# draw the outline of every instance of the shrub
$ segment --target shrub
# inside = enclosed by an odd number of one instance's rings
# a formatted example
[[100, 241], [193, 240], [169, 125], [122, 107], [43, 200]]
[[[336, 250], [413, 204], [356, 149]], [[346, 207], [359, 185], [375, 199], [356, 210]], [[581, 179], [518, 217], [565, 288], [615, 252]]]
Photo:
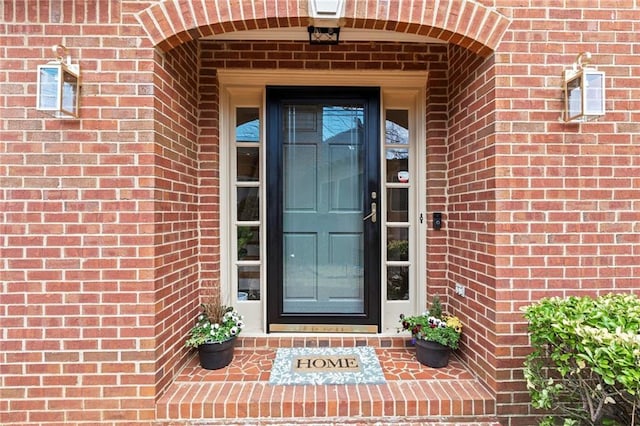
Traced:
[[555, 415], [544, 419], [543, 424], [554, 424], [563, 419], [565, 425], [581, 424], [590, 425], [640, 425], [640, 300], [632, 294], [610, 294], [594, 299], [588, 297], [546, 298], [524, 309], [528, 321], [533, 351], [526, 359], [524, 373], [534, 408], [549, 410]]

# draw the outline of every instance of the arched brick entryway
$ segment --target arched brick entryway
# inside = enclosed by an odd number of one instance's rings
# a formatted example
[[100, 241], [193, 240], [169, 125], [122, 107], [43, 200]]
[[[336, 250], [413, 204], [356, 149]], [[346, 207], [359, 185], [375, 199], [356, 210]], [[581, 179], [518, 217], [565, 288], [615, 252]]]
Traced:
[[[434, 38], [463, 47], [482, 56], [487, 56], [495, 49], [509, 25], [510, 20], [495, 10], [470, 0], [440, 0], [434, 10], [434, 1], [428, 0], [373, 2], [346, 0], [344, 27], [351, 28], [393, 31], [409, 34], [416, 34]], [[298, 0], [285, 3], [273, 1], [216, 2], [183, 0], [166, 0], [153, 5], [139, 13], [137, 17], [148, 34], [154, 46], [166, 51], [191, 40], [222, 33], [246, 30], [306, 26], [309, 21], [308, 0]]]
[[[443, 41], [430, 47], [449, 62], [437, 65], [434, 59], [414, 58], [409, 65], [429, 72], [426, 86], [427, 162], [430, 166], [427, 180], [438, 187], [429, 187], [429, 208], [435, 212], [447, 209], [445, 188], [441, 183], [466, 171], [448, 169], [447, 151], [459, 149], [480, 159], [473, 167], [484, 168], [484, 157], [492, 152], [481, 148], [492, 144], [491, 132], [477, 133], [477, 125], [488, 129], [484, 116], [469, 117], [466, 107], [462, 107], [470, 98], [489, 106], [492, 101], [494, 52], [510, 24], [510, 20], [496, 11], [472, 1], [456, 0], [402, 0], [374, 1], [356, 0], [347, 0], [342, 27], [366, 30], [393, 32], [401, 35], [393, 40], [403, 42], [402, 35], [417, 35]], [[308, 0], [274, 1], [222, 1], [166, 0], [146, 8], [136, 15], [150, 40], [145, 42], [166, 53], [158, 56], [162, 61], [158, 69], [165, 71], [169, 68], [182, 74], [184, 70], [194, 71], [193, 80], [197, 81], [199, 67], [209, 70], [228, 67], [224, 60], [224, 45], [219, 52], [215, 41], [198, 41], [213, 35], [240, 31], [303, 27], [309, 23]], [[493, 348], [487, 341], [484, 331], [494, 325], [484, 312], [492, 310], [481, 307], [455, 306], [459, 310], [468, 309], [468, 326], [465, 336], [470, 344], [466, 361], [472, 365], [484, 382], [495, 388], [497, 379]], [[443, 234], [428, 236], [428, 246], [435, 248], [427, 261], [427, 268], [436, 278], [428, 283], [430, 290], [443, 295], [448, 291], [441, 253], [446, 251]], [[190, 107], [203, 113], [203, 106], [198, 104], [197, 98], [210, 95], [209, 110], [201, 116], [217, 116], [218, 81], [213, 78], [190, 88], [193, 102]], [[218, 252], [205, 244], [198, 251], [202, 268], [200, 279], [217, 279]], [[215, 125], [201, 124], [199, 144], [203, 152], [217, 152], [218, 129]], [[237, 44], [232, 47], [238, 60], [233, 61], [233, 68], [255, 68], [251, 60], [252, 44]], [[216, 221], [212, 219], [203, 234], [217, 245], [218, 231]], [[483, 296], [493, 290], [493, 281], [487, 280], [478, 290]], [[168, 80], [161, 87], [171, 88], [179, 84], [172, 80], [174, 74], [169, 72], [162, 76]], [[452, 124], [464, 129], [451, 137], [446, 138]], [[175, 360], [162, 362], [167, 372], [176, 367]], [[322, 63], [330, 70], [337, 69], [338, 64], [326, 60]], [[157, 387], [162, 388], [172, 375], [169, 371]], [[455, 273], [465, 277], [467, 265], [456, 269]], [[202, 209], [217, 210], [217, 204], [213, 201]], [[282, 51], [275, 45], [261, 47], [276, 52]], [[289, 68], [291, 64], [275, 64], [275, 68]], [[201, 48], [207, 49], [208, 55], [199, 56]], [[476, 140], [472, 147], [466, 141], [472, 137]], [[208, 256], [212, 264], [208, 266], [202, 256]], [[424, 45], [418, 47], [421, 54], [427, 51]], [[464, 241], [459, 243], [473, 245], [475, 241]], [[392, 62], [398, 64], [403, 61], [395, 57]], [[303, 50], [302, 46], [284, 48]], [[196, 59], [208, 58], [198, 65]], [[465, 251], [460, 259], [467, 259]]]

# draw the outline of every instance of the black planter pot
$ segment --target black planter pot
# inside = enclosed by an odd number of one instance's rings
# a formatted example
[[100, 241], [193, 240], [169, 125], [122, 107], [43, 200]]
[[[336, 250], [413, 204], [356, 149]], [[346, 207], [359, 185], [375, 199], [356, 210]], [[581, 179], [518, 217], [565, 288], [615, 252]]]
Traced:
[[230, 364], [233, 358], [236, 339], [236, 337], [221, 343], [209, 343], [198, 346], [198, 349], [200, 364], [204, 369], [214, 370], [223, 368]]
[[422, 364], [434, 368], [440, 368], [448, 365], [451, 349], [448, 347], [435, 342], [420, 340], [416, 340], [415, 346], [416, 348], [416, 359]]

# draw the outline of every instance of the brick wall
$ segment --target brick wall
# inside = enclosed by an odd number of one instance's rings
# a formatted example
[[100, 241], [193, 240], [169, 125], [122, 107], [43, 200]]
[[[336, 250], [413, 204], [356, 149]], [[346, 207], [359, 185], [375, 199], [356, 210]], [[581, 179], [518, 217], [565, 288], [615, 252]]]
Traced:
[[[319, 63], [331, 69], [433, 69], [429, 105], [430, 123], [429, 144], [440, 147], [439, 162], [443, 162], [444, 107], [446, 103], [446, 47], [371, 43], [344, 44], [332, 47], [310, 47], [305, 43], [202, 43], [192, 42], [144, 61], [144, 72], [136, 74], [134, 60], [112, 74], [114, 97], [99, 102], [119, 106], [104, 114], [119, 116], [110, 123], [120, 131], [112, 135], [102, 117], [103, 111], [91, 108], [83, 98], [93, 91], [109, 89], [104, 77], [97, 83], [84, 83], [81, 121], [64, 122], [60, 125], [84, 125], [87, 116], [96, 115], [95, 130], [82, 133], [86, 138], [111, 138], [114, 144], [95, 144], [109, 155], [93, 158], [83, 153], [88, 142], [81, 140], [75, 143], [79, 175], [96, 186], [85, 193], [72, 189], [77, 198], [74, 209], [95, 209], [95, 226], [90, 216], [76, 215], [68, 219], [77, 230], [61, 237], [59, 250], [78, 251], [87, 257], [87, 241], [91, 242], [96, 259], [80, 265], [77, 278], [61, 266], [55, 271], [43, 272], [37, 283], [33, 275], [23, 275], [16, 270], [33, 261], [44, 270], [56, 248], [46, 245], [53, 240], [44, 237], [37, 240], [42, 247], [31, 256], [24, 251], [25, 237], [7, 239], [3, 284], [13, 296], [3, 298], [3, 308], [7, 308], [7, 336], [14, 346], [6, 346], [6, 369], [2, 378], [7, 398], [8, 421], [19, 423], [54, 421], [140, 421], [153, 418], [153, 399], [160, 394], [188, 354], [183, 348], [183, 338], [196, 312], [200, 282], [218, 291], [219, 246], [218, 175], [218, 87], [214, 69], [221, 67], [317, 67]], [[40, 372], [40, 359], [32, 351], [29, 324], [42, 316], [48, 332], [70, 340], [70, 348], [58, 347], [54, 341], [48, 346], [51, 374]], [[49, 216], [26, 217], [21, 210], [30, 210], [22, 203], [5, 205], [16, 214], [7, 214], [5, 224], [16, 223], [18, 233], [31, 231], [30, 240], [38, 236], [31, 221], [41, 220], [44, 227], [68, 232]], [[430, 186], [443, 209], [443, 175], [439, 175]], [[46, 312], [24, 312], [17, 308], [25, 302], [46, 304]], [[3, 165], [18, 164], [26, 157], [3, 154]], [[61, 374], [66, 359], [75, 375], [66, 384]], [[90, 58], [81, 52], [84, 81], [99, 78], [83, 68]], [[4, 181], [22, 185], [17, 169], [11, 169]], [[25, 144], [10, 140], [4, 144], [7, 152], [21, 149]], [[3, 191], [3, 196], [12, 200], [26, 189]], [[73, 288], [78, 292], [78, 304], [73, 309], [65, 302], [73, 297]], [[39, 334], [31, 340], [48, 344], [47, 335]], [[97, 165], [110, 158], [101, 168], [90, 168], [81, 161]], [[44, 198], [42, 191], [34, 189], [30, 196]], [[67, 328], [65, 321], [76, 321], [76, 330]], [[430, 262], [442, 269], [441, 256]], [[40, 116], [41, 123], [60, 123]], [[64, 330], [65, 336], [55, 333], [56, 326]], [[202, 58], [202, 73], [198, 76], [199, 58]], [[125, 80], [138, 82], [129, 86], [120, 82]], [[57, 210], [69, 209], [59, 201]], [[58, 133], [55, 138], [64, 139], [67, 135]], [[36, 284], [45, 291], [33, 291]], [[57, 385], [55, 391], [46, 378]], [[111, 280], [100, 280], [105, 273]], [[108, 205], [109, 215], [101, 211]], [[91, 365], [77, 363], [92, 360]], [[106, 181], [101, 174], [112, 176]], [[66, 170], [55, 171], [64, 176]]]
[[[496, 118], [495, 226], [496, 258], [495, 269], [496, 329], [495, 374], [499, 413], [512, 415], [512, 425], [523, 424], [516, 414], [527, 414], [530, 410], [521, 372], [522, 358], [528, 351], [528, 339], [520, 308], [544, 296], [564, 296], [639, 291], [640, 263], [640, 138], [640, 37], [640, 9], [635, 1], [597, 3], [573, 2], [562, 9], [532, 3], [532, 8], [518, 8], [505, 1], [500, 11], [514, 20], [495, 54]], [[607, 115], [597, 121], [583, 124], [560, 123], [562, 71], [571, 66], [578, 54], [586, 51], [593, 53], [593, 65], [606, 73]]]
[[[182, 342], [197, 305], [199, 225], [198, 64], [198, 43], [185, 44], [164, 55], [155, 55], [150, 48], [135, 49], [140, 28], [119, 24], [120, 31], [131, 31], [131, 38], [104, 35], [107, 25], [117, 23], [121, 12], [119, 2], [99, 2], [77, 10], [54, 2], [47, 8], [5, 8], [5, 18], [34, 19], [30, 25], [9, 25], [3, 53], [12, 60], [6, 62], [1, 154], [2, 248], [2, 357], [3, 421], [24, 424], [44, 421], [87, 422], [154, 419], [154, 401], [188, 354]], [[80, 120], [59, 121], [35, 111], [35, 67], [51, 56], [49, 46], [62, 42], [69, 46], [74, 61], [80, 59], [83, 81]], [[47, 18], [57, 16], [61, 19], [58, 35], [39, 35]], [[32, 32], [27, 48], [22, 46], [24, 30]], [[80, 23], [85, 34], [97, 33], [95, 37], [79, 35]], [[110, 48], [97, 49], [102, 43]]]
[[[450, 296], [449, 300], [468, 325], [465, 330], [463, 357], [498, 395], [498, 410], [505, 422], [516, 425], [529, 424], [531, 410], [521, 371], [523, 356], [528, 352], [528, 337], [520, 308], [544, 296], [639, 291], [640, 260], [637, 233], [639, 228], [640, 182], [637, 166], [640, 150], [637, 119], [640, 94], [638, 48], [637, 28], [640, 14], [630, 1], [609, 10], [580, 8], [557, 10], [549, 7], [517, 8], [505, 2], [500, 12], [514, 19], [492, 59], [483, 60], [457, 47], [450, 48], [448, 200], [448, 275], [451, 295], [455, 283], [466, 285], [467, 297]], [[561, 75], [584, 50], [594, 53], [594, 65], [607, 73], [607, 115], [596, 122], [579, 125], [559, 122], [561, 111]]]
[[[310, 47], [306, 43], [268, 42], [187, 42], [199, 35], [233, 30], [234, 11], [201, 15], [202, 1], [180, 11], [172, 3], [142, 14], [140, 23], [135, 15], [153, 2], [123, 1], [11, 1], [2, 3], [0, 58], [0, 269], [0, 411], [3, 423], [151, 421], [154, 416], [154, 401], [187, 354], [181, 342], [196, 312], [199, 284], [217, 289], [219, 264], [218, 85], [214, 72], [218, 67], [429, 70], [427, 113], [428, 212], [445, 212], [444, 231], [427, 231], [429, 292], [447, 295], [448, 304], [465, 319], [464, 358], [496, 393], [504, 424], [526, 425], [529, 408], [520, 368], [529, 345], [520, 308], [546, 295], [593, 294], [611, 291], [638, 291], [640, 271], [640, 54], [640, 8], [636, 1], [599, 1], [598, 7], [577, 1], [564, 7], [513, 4], [510, 0], [478, 1], [503, 15], [483, 11], [472, 2], [441, 0], [437, 11], [428, 0], [408, 9], [381, 5], [357, 10], [349, 2], [347, 25], [429, 35], [449, 41], [448, 47], [387, 43], [348, 43], [332, 47]], [[50, 45], [65, 43], [74, 59], [80, 58], [83, 80], [81, 120], [53, 120], [34, 110], [36, 67], [51, 58]], [[560, 75], [582, 51], [592, 51], [595, 65], [607, 73], [607, 115], [595, 123], [561, 124]], [[236, 20], [235, 28], [284, 26], [300, 22], [300, 8], [274, 12], [265, 7], [264, 18], [259, 10], [243, 10], [247, 21]], [[457, 282], [467, 286], [467, 298], [452, 295]], [[210, 16], [229, 16], [229, 23], [203, 22]], [[176, 18], [164, 21], [158, 10]], [[273, 20], [278, 13], [295, 17]], [[182, 15], [194, 10], [194, 21]], [[154, 51], [154, 43], [168, 52]]]
[[[126, 421], [153, 419], [158, 365], [156, 350], [156, 252], [157, 241], [155, 193], [157, 157], [154, 146], [153, 52], [138, 23], [126, 11], [132, 5], [119, 2], [5, 1], [0, 8], [1, 55], [0, 128], [0, 331], [0, 423], [21, 425], [53, 422], [69, 424]], [[54, 58], [50, 46], [61, 43], [67, 46], [74, 62], [80, 60], [83, 81], [80, 120], [57, 120], [35, 110], [36, 66]]]
[[156, 267], [154, 272], [155, 330], [155, 395], [159, 395], [181, 367], [189, 353], [184, 347], [184, 340], [189, 328], [193, 325], [199, 303], [200, 271], [199, 257], [200, 253], [200, 146], [198, 141], [200, 112], [199, 107], [199, 47], [197, 42], [189, 42], [182, 45], [163, 55], [155, 55], [154, 82], [155, 153], [154, 158], [154, 216], [152, 224], [155, 228], [154, 257]]
[[[427, 246], [426, 273], [429, 298], [437, 294], [441, 297], [443, 303], [447, 304], [448, 286], [446, 256], [448, 251], [447, 244], [447, 188], [448, 116], [449, 94], [448, 86], [449, 70], [449, 54], [447, 46], [439, 46], [443, 60], [430, 60], [429, 65], [429, 80], [426, 84], [426, 104], [425, 108], [426, 118], [426, 187], [426, 204], [425, 208], [427, 225]], [[436, 231], [429, 225], [434, 212], [443, 213], [444, 227], [440, 230]]]
[[[495, 275], [496, 255], [495, 230], [495, 176], [496, 158], [495, 133], [495, 91], [494, 87], [495, 69], [494, 58], [484, 59], [460, 47], [452, 46], [449, 51], [449, 93], [447, 163], [447, 225], [446, 229], [448, 240], [447, 265], [448, 301], [453, 310], [465, 324], [461, 355], [485, 383], [496, 390], [494, 355], [496, 347], [495, 317], [496, 313]], [[465, 297], [457, 296], [454, 291], [456, 283], [465, 286]]]

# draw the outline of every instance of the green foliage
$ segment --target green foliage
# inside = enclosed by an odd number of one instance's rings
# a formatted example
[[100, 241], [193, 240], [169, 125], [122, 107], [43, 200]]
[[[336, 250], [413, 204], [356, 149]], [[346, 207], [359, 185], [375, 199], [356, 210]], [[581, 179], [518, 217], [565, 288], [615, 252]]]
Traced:
[[197, 347], [206, 343], [220, 343], [230, 339], [238, 335], [244, 326], [243, 319], [239, 313], [231, 307], [228, 307], [212, 301], [212, 302], [203, 303], [201, 306], [202, 311], [196, 319], [196, 324], [191, 330], [185, 344], [188, 347]]
[[565, 423], [557, 423], [558, 418], [547, 418], [540, 424], [551, 425], [557, 424], [614, 425], [640, 425], [640, 300], [632, 294], [610, 294], [594, 299], [587, 297], [551, 298], [545, 299], [524, 309], [528, 321], [533, 351], [526, 359], [524, 373], [534, 407], [552, 411], [563, 419]]
[[431, 307], [429, 310], [429, 314], [433, 317], [438, 318], [442, 318], [442, 307], [439, 296], [437, 295], [433, 298]]
[[238, 260], [242, 259], [246, 256], [248, 251], [247, 248], [248, 243], [253, 239], [254, 235], [251, 227], [245, 226], [239, 226], [237, 229], [238, 251]]
[[409, 316], [400, 315], [401, 328], [397, 331], [410, 331], [414, 341], [418, 339], [439, 343], [452, 349], [457, 349], [462, 333], [462, 323], [456, 316], [442, 315], [442, 307], [438, 296], [435, 296], [430, 310], [425, 312], [421, 315]]
[[392, 240], [388, 242], [387, 246], [388, 260], [396, 260], [400, 261], [408, 259], [408, 251], [409, 245], [407, 240]]

